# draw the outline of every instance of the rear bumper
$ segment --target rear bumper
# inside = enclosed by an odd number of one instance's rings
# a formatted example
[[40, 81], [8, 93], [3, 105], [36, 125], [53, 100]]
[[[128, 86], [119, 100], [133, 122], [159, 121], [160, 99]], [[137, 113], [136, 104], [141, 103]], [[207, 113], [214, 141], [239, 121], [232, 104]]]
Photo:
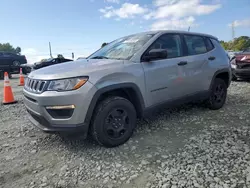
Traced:
[[237, 78], [241, 78], [250, 79], [250, 69], [239, 69], [235, 68], [237, 69], [232, 69], [232, 71], [233, 75], [237, 77]]

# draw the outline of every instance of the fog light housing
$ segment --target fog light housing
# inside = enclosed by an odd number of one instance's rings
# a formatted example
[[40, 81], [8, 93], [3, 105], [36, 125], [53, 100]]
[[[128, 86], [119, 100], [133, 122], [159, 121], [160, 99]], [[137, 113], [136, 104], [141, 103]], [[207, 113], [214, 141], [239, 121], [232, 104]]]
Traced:
[[75, 105], [59, 105], [55, 106], [46, 106], [45, 108], [49, 110], [55, 110], [70, 109], [75, 109]]
[[67, 119], [71, 118], [71, 117], [73, 114], [75, 107], [74, 105], [63, 105], [61, 106], [49, 106], [45, 107], [50, 116], [55, 119]]

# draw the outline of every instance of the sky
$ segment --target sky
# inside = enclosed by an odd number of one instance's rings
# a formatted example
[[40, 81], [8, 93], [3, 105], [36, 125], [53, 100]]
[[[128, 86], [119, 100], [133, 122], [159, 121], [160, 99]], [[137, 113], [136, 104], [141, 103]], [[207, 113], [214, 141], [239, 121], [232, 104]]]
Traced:
[[109, 42], [120, 37], [144, 31], [167, 29], [180, 30], [187, 30], [190, 25], [190, 31], [210, 34], [215, 36], [222, 40], [228, 41], [232, 39], [232, 22], [235, 29], [235, 37], [245, 35], [250, 36], [250, 0], [0, 0], [0, 24], [0, 43], [4, 43], [8, 42], [15, 46], [20, 46], [22, 50], [22, 54], [28, 59], [28, 63], [33, 63], [49, 56], [49, 50], [48, 43], [51, 42], [53, 56], [57, 56], [57, 54], [63, 54], [66, 58], [70, 58], [73, 51], [75, 55], [75, 58], [88, 56], [99, 48], [103, 42]]

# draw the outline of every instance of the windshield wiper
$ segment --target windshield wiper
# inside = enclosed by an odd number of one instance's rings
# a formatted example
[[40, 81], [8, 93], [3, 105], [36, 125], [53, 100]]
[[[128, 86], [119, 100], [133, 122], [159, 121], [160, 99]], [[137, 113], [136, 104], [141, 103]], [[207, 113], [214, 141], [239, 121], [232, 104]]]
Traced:
[[90, 58], [92, 59], [110, 59], [108, 57], [102, 56], [96, 56], [94, 57]]

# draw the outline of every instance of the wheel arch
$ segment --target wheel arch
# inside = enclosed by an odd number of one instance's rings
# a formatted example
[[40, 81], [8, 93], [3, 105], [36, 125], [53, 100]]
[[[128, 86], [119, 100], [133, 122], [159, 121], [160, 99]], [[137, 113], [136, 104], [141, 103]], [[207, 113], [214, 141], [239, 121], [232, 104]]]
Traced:
[[226, 69], [223, 69], [216, 71], [212, 79], [210, 86], [210, 91], [211, 89], [213, 84], [216, 78], [220, 78], [224, 80], [226, 83], [228, 88], [230, 85], [231, 80], [230, 71], [227, 70], [229, 69], [224, 68]]
[[92, 98], [92, 99], [88, 108], [87, 113], [85, 118], [85, 122], [88, 126], [90, 124], [95, 108], [98, 103], [104, 99], [109, 96], [120, 96], [125, 98], [129, 100], [134, 106], [136, 110], [138, 118], [142, 116], [145, 105], [143, 97], [139, 88], [136, 84], [132, 83], [118, 83], [120, 84], [109, 85], [111, 86], [106, 86], [98, 90], [97, 91]]

